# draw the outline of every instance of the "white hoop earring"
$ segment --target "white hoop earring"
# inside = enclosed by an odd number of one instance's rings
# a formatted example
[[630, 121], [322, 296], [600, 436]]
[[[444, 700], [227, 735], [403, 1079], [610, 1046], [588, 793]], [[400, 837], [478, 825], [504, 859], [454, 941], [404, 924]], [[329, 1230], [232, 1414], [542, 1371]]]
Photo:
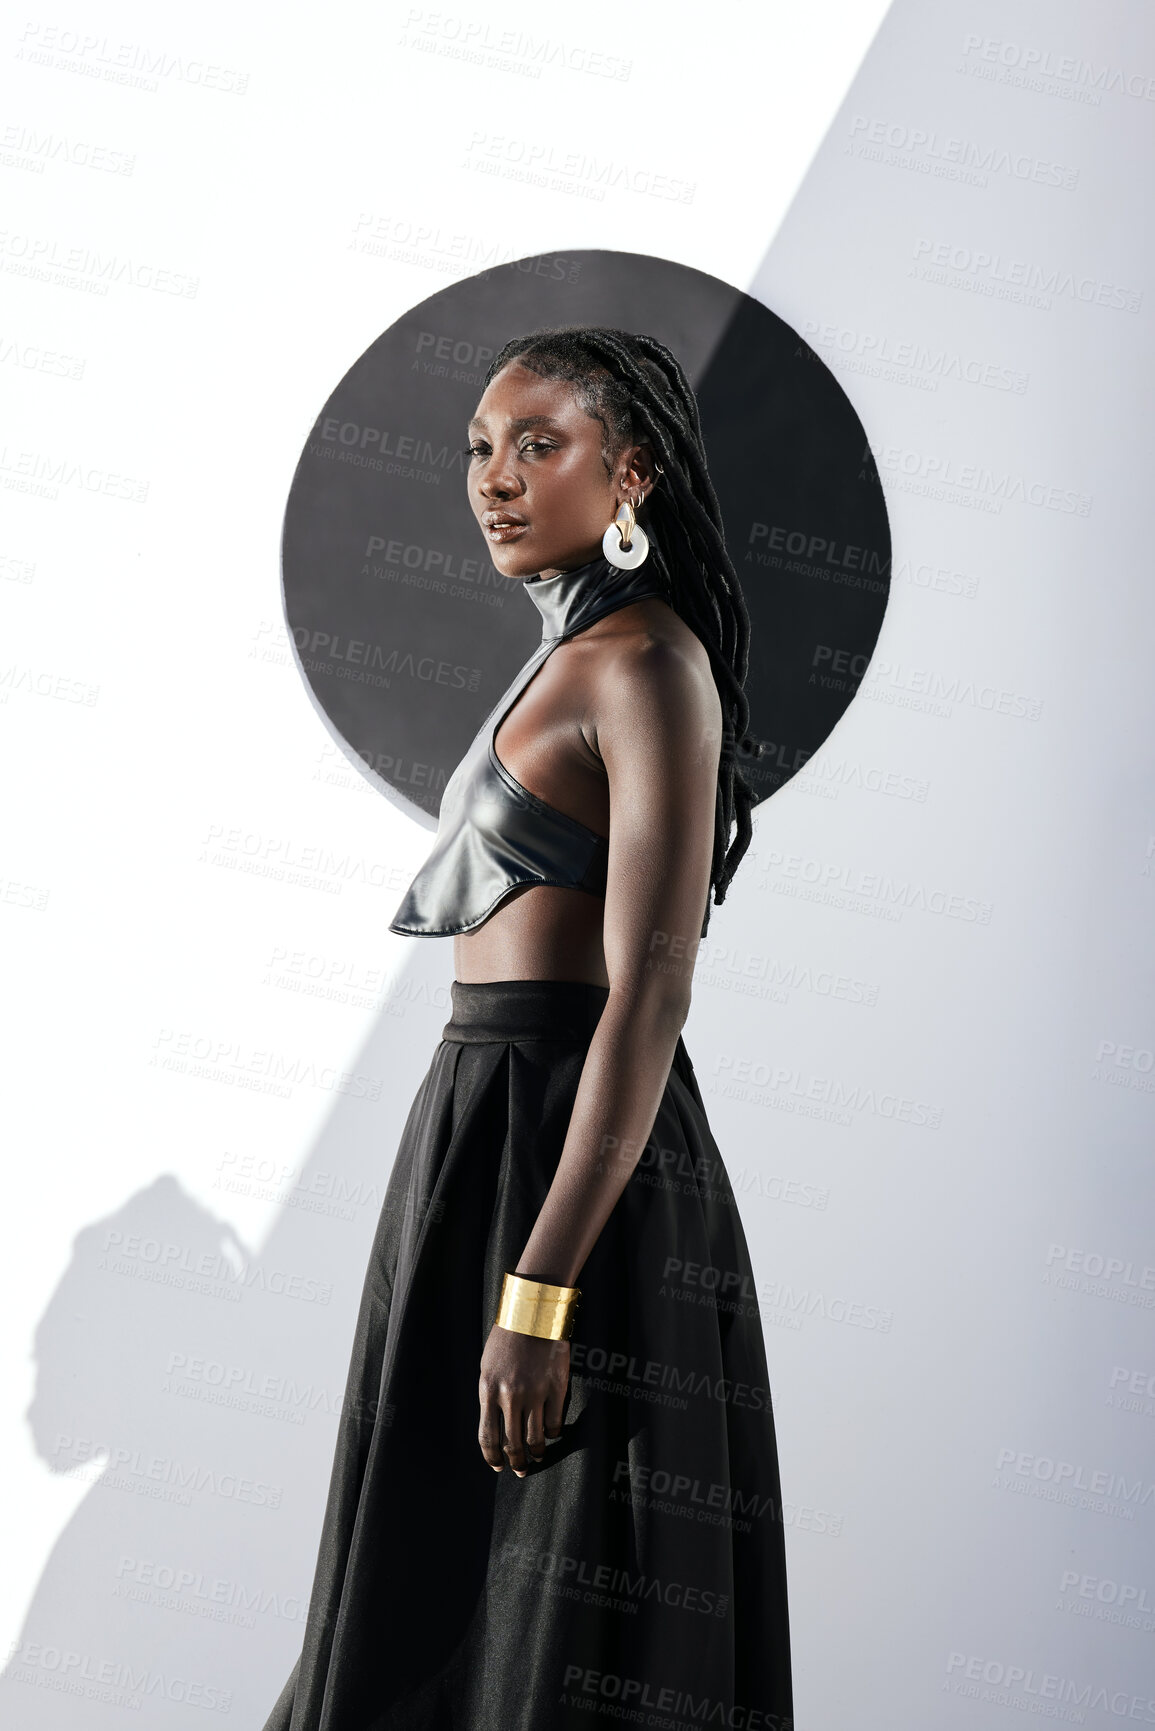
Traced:
[[649, 552], [649, 541], [644, 531], [637, 525], [635, 510], [631, 502], [625, 501], [619, 508], [614, 519], [604, 532], [602, 543], [603, 554], [607, 561], [619, 569], [630, 570], [637, 568], [645, 561]]

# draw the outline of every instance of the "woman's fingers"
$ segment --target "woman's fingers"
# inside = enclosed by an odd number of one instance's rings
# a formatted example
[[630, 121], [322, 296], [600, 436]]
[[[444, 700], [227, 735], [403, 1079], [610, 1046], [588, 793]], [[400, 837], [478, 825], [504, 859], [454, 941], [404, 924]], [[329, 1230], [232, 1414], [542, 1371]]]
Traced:
[[539, 1463], [545, 1455], [545, 1430], [542, 1405], [536, 1404], [527, 1409], [525, 1421], [525, 1435], [526, 1451], [530, 1459]]
[[565, 1400], [569, 1383], [569, 1343], [557, 1343], [555, 1347], [555, 1361], [549, 1387], [544, 1404], [544, 1429], [546, 1438], [551, 1441], [557, 1440], [562, 1435]]
[[479, 1387], [480, 1409], [480, 1420], [478, 1438], [480, 1448], [486, 1462], [497, 1471], [501, 1471], [504, 1464], [502, 1445], [502, 1414], [496, 1391], [491, 1392], [483, 1379]]
[[501, 1409], [505, 1425], [505, 1451], [515, 1475], [521, 1478], [525, 1478], [528, 1465], [526, 1456], [524, 1431], [526, 1414], [520, 1395], [515, 1395], [507, 1388], [502, 1390]]

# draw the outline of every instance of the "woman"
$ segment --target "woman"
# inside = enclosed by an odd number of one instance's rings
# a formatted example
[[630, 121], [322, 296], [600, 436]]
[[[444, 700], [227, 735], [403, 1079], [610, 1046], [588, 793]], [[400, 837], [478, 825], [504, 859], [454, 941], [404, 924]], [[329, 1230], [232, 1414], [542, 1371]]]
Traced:
[[731, 742], [745, 738], [748, 622], [706, 465], [696, 400], [675, 357], [655, 339], [602, 328], [568, 328], [513, 340], [493, 359], [470, 431], [468, 493], [496, 569], [523, 582], [543, 621], [542, 641], [489, 716], [444, 791], [436, 843], [390, 925], [394, 931], [455, 938], [452, 1015], [410, 1111], [387, 1189], [359, 1316], [303, 1650], [265, 1731], [567, 1731], [599, 1713], [637, 1724], [791, 1729], [792, 1707], [784, 1543], [775, 1432], [762, 1331], [744, 1232], [683, 1039], [696, 948], [749, 843], [751, 798]]

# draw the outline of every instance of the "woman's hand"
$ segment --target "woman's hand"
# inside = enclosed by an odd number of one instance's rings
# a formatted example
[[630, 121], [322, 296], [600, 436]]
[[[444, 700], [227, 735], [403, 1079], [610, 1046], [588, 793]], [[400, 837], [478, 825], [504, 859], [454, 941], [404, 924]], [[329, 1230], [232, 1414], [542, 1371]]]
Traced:
[[503, 1449], [516, 1476], [525, 1478], [529, 1461], [539, 1462], [544, 1456], [546, 1439], [555, 1440], [562, 1435], [562, 1412], [570, 1374], [570, 1349], [568, 1341], [554, 1341], [509, 1330], [494, 1323], [481, 1359], [479, 1386], [480, 1412], [479, 1443], [484, 1459], [497, 1471], [503, 1470]]

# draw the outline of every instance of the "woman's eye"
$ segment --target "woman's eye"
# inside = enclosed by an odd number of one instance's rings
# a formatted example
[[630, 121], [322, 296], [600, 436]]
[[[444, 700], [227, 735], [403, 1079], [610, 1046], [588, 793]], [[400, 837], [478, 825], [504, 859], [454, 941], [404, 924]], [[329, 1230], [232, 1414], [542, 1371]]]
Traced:
[[[545, 451], [550, 451], [557, 448], [551, 442], [542, 440], [531, 440], [525, 442], [519, 449], [519, 455], [535, 449]], [[487, 446], [472, 444], [464, 449], [464, 454], [468, 457], [484, 457], [491, 454]]]

